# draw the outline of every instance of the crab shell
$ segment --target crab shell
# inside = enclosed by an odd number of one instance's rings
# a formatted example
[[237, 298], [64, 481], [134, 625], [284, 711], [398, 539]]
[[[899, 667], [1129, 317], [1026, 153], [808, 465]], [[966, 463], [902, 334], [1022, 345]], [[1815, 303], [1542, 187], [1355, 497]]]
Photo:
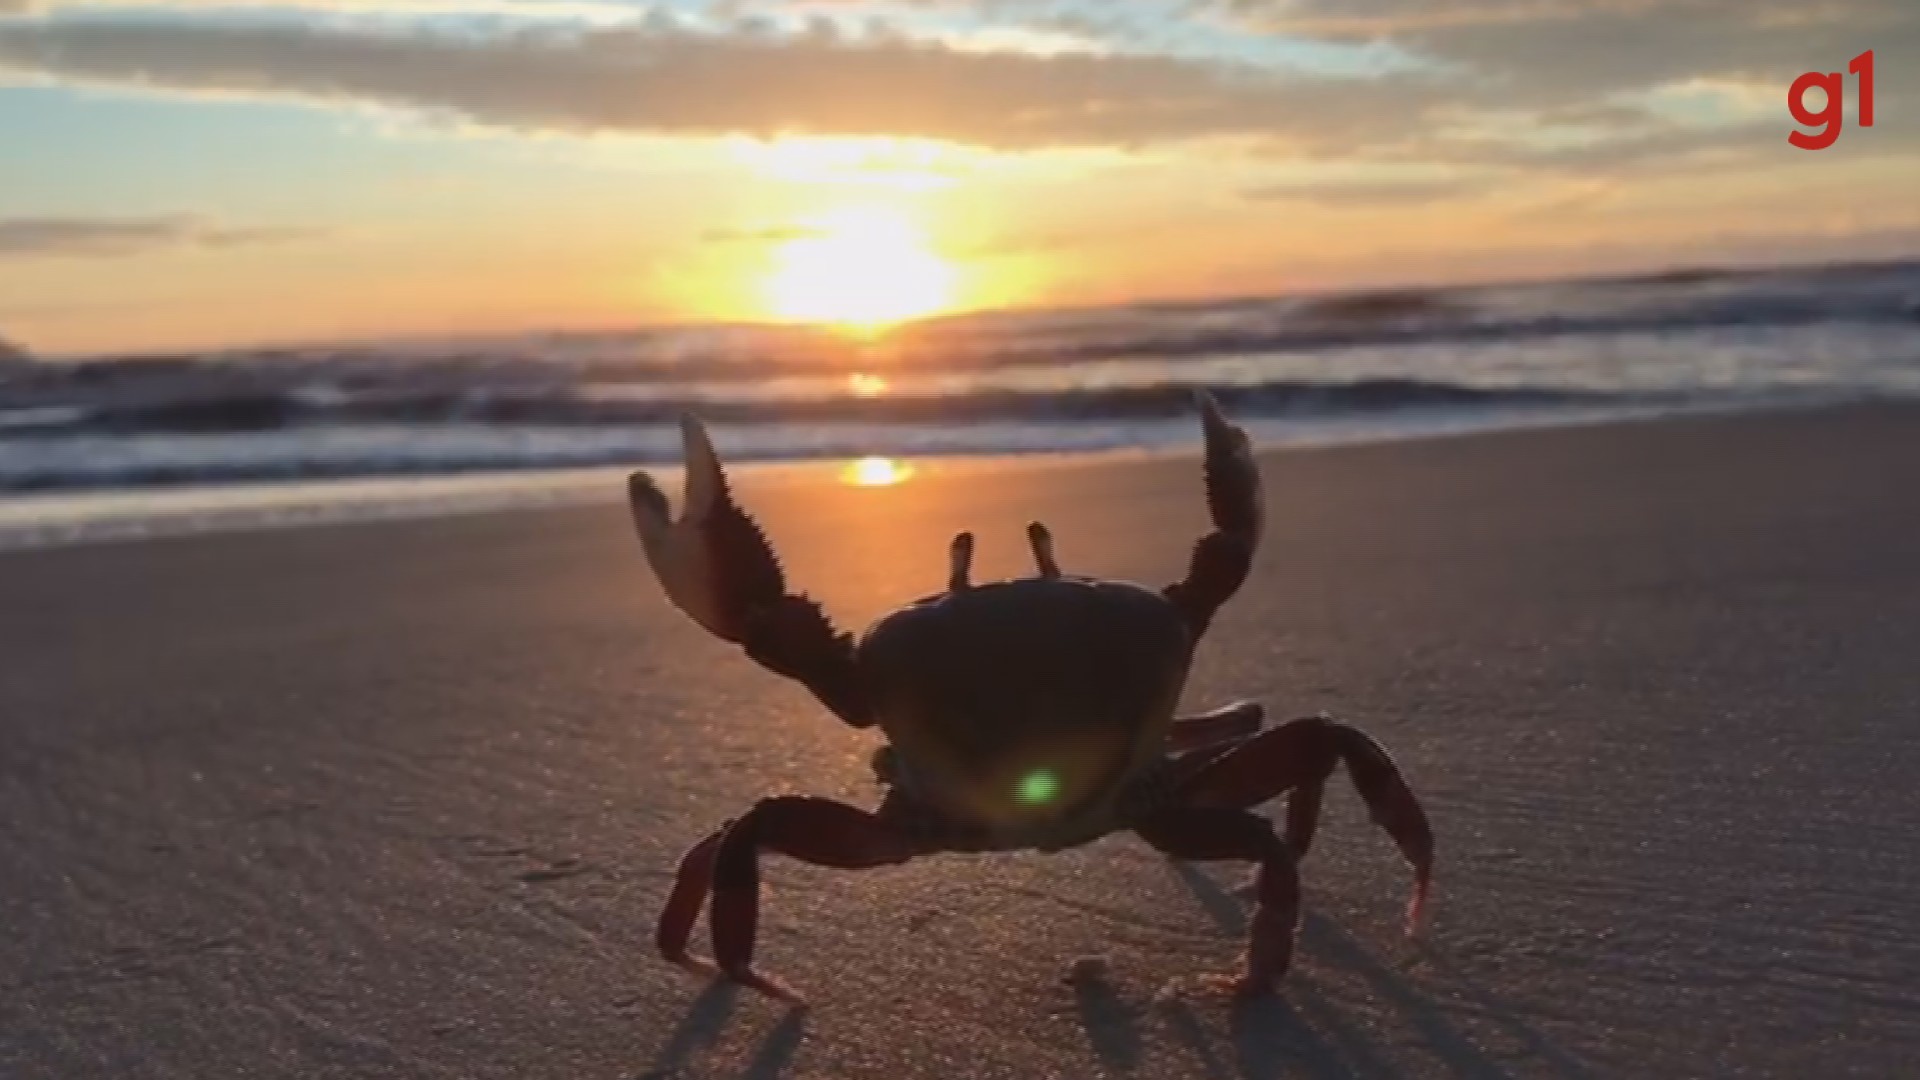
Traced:
[[[1431, 877], [1434, 836], [1420, 803], [1383, 747], [1363, 731], [1320, 714], [1262, 730], [1262, 709], [1250, 701], [1192, 716], [1174, 716], [1194, 650], [1220, 608], [1247, 580], [1262, 529], [1261, 484], [1249, 441], [1203, 390], [1196, 394], [1204, 426], [1206, 495], [1213, 528], [1195, 542], [1184, 577], [1160, 590], [1063, 574], [1044, 524], [1028, 525], [1038, 576], [975, 586], [969, 579], [973, 535], [953, 538], [947, 589], [880, 618], [859, 640], [839, 631], [819, 603], [792, 588], [766, 535], [733, 498], [710, 438], [695, 418], [682, 422], [688, 469], [685, 511], [674, 521], [665, 494], [642, 472], [629, 476], [630, 507], [650, 562], [673, 604], [767, 669], [796, 680], [852, 728], [879, 727], [889, 740], [874, 757], [875, 774], [893, 790], [871, 811], [830, 799], [791, 794], [764, 798], [689, 848], [679, 863], [654, 932], [664, 959], [800, 1004], [789, 987], [753, 966], [760, 907], [759, 859], [774, 852], [817, 865], [851, 869], [893, 865], [927, 854], [1019, 849], [1060, 850], [1129, 830], [1169, 857], [1192, 860], [1236, 859], [1259, 864], [1244, 970], [1217, 982], [1239, 994], [1268, 993], [1289, 968], [1300, 917], [1299, 859], [1312, 842], [1327, 777], [1340, 765], [1416, 873], [1408, 930], [1419, 927]], [[1250, 808], [1284, 793], [1288, 797], [1286, 835]], [[703, 908], [714, 940], [711, 961], [688, 948]]]
[[893, 784], [949, 821], [986, 831], [995, 847], [1062, 848], [1111, 829], [1115, 802], [1135, 776], [1160, 759], [1187, 674], [1193, 643], [1182, 615], [1160, 593], [1132, 583], [1053, 575], [955, 589], [899, 609], [874, 623], [858, 645], [857, 663], [878, 723], [893, 748]]

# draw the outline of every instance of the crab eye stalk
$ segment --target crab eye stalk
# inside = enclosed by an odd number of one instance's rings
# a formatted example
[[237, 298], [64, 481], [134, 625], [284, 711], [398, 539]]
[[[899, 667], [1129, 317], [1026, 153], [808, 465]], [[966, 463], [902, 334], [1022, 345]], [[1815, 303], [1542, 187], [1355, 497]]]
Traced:
[[950, 572], [948, 582], [949, 592], [960, 592], [971, 588], [970, 575], [971, 562], [974, 549], [974, 535], [969, 532], [961, 532], [955, 536], [950, 545]]
[[1062, 572], [1057, 562], [1052, 535], [1045, 525], [1036, 521], [1029, 524], [1027, 531], [1029, 540], [1040, 575], [1046, 578], [1059, 578]]

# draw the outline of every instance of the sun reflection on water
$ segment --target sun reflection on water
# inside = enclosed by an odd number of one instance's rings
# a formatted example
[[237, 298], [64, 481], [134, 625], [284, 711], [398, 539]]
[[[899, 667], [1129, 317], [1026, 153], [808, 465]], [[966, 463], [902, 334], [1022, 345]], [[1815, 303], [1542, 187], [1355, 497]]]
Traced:
[[908, 479], [916, 472], [910, 463], [886, 457], [872, 456], [850, 461], [841, 472], [842, 480], [849, 485], [864, 487], [883, 487], [896, 485]]
[[884, 395], [889, 389], [888, 381], [884, 377], [863, 372], [853, 372], [848, 377], [849, 390], [858, 398], [872, 398]]

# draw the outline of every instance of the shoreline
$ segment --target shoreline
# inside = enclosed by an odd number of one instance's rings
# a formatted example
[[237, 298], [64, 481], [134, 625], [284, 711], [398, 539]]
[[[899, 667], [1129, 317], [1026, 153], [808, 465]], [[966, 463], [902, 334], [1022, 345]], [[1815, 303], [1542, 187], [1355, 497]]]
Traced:
[[[375, 474], [264, 481], [248, 480], [119, 487], [88, 487], [0, 494], [0, 554], [57, 547], [256, 530], [331, 526], [618, 503], [624, 498], [624, 476], [636, 468], [656, 472], [677, 488], [678, 465], [639, 462], [584, 466], [462, 470], [441, 473]], [[1274, 437], [1272, 427], [1252, 431], [1259, 453], [1469, 438], [1541, 431], [1685, 421], [1698, 418], [1787, 415], [1815, 411], [1906, 407], [1903, 399], [1870, 398], [1703, 404], [1653, 409], [1561, 409], [1497, 421], [1485, 415], [1435, 416], [1396, 426], [1371, 416], [1356, 424], [1298, 428], [1289, 436]], [[990, 471], [1189, 458], [1199, 452], [1197, 438], [1180, 445], [885, 458], [908, 465], [914, 477]], [[846, 470], [855, 459], [840, 456], [729, 461], [729, 467], [744, 483], [814, 482]]]

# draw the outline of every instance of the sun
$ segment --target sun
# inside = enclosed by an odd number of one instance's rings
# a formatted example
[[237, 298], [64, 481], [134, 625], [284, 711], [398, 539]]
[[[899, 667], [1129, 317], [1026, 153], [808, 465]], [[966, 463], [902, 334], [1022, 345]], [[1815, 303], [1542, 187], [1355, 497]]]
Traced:
[[802, 223], [799, 234], [779, 245], [773, 254], [773, 267], [765, 282], [766, 300], [771, 313], [782, 320], [831, 324], [857, 332], [875, 333], [893, 324], [947, 310], [953, 303], [955, 268], [932, 248], [923, 230], [909, 216], [882, 205], [842, 207]]

